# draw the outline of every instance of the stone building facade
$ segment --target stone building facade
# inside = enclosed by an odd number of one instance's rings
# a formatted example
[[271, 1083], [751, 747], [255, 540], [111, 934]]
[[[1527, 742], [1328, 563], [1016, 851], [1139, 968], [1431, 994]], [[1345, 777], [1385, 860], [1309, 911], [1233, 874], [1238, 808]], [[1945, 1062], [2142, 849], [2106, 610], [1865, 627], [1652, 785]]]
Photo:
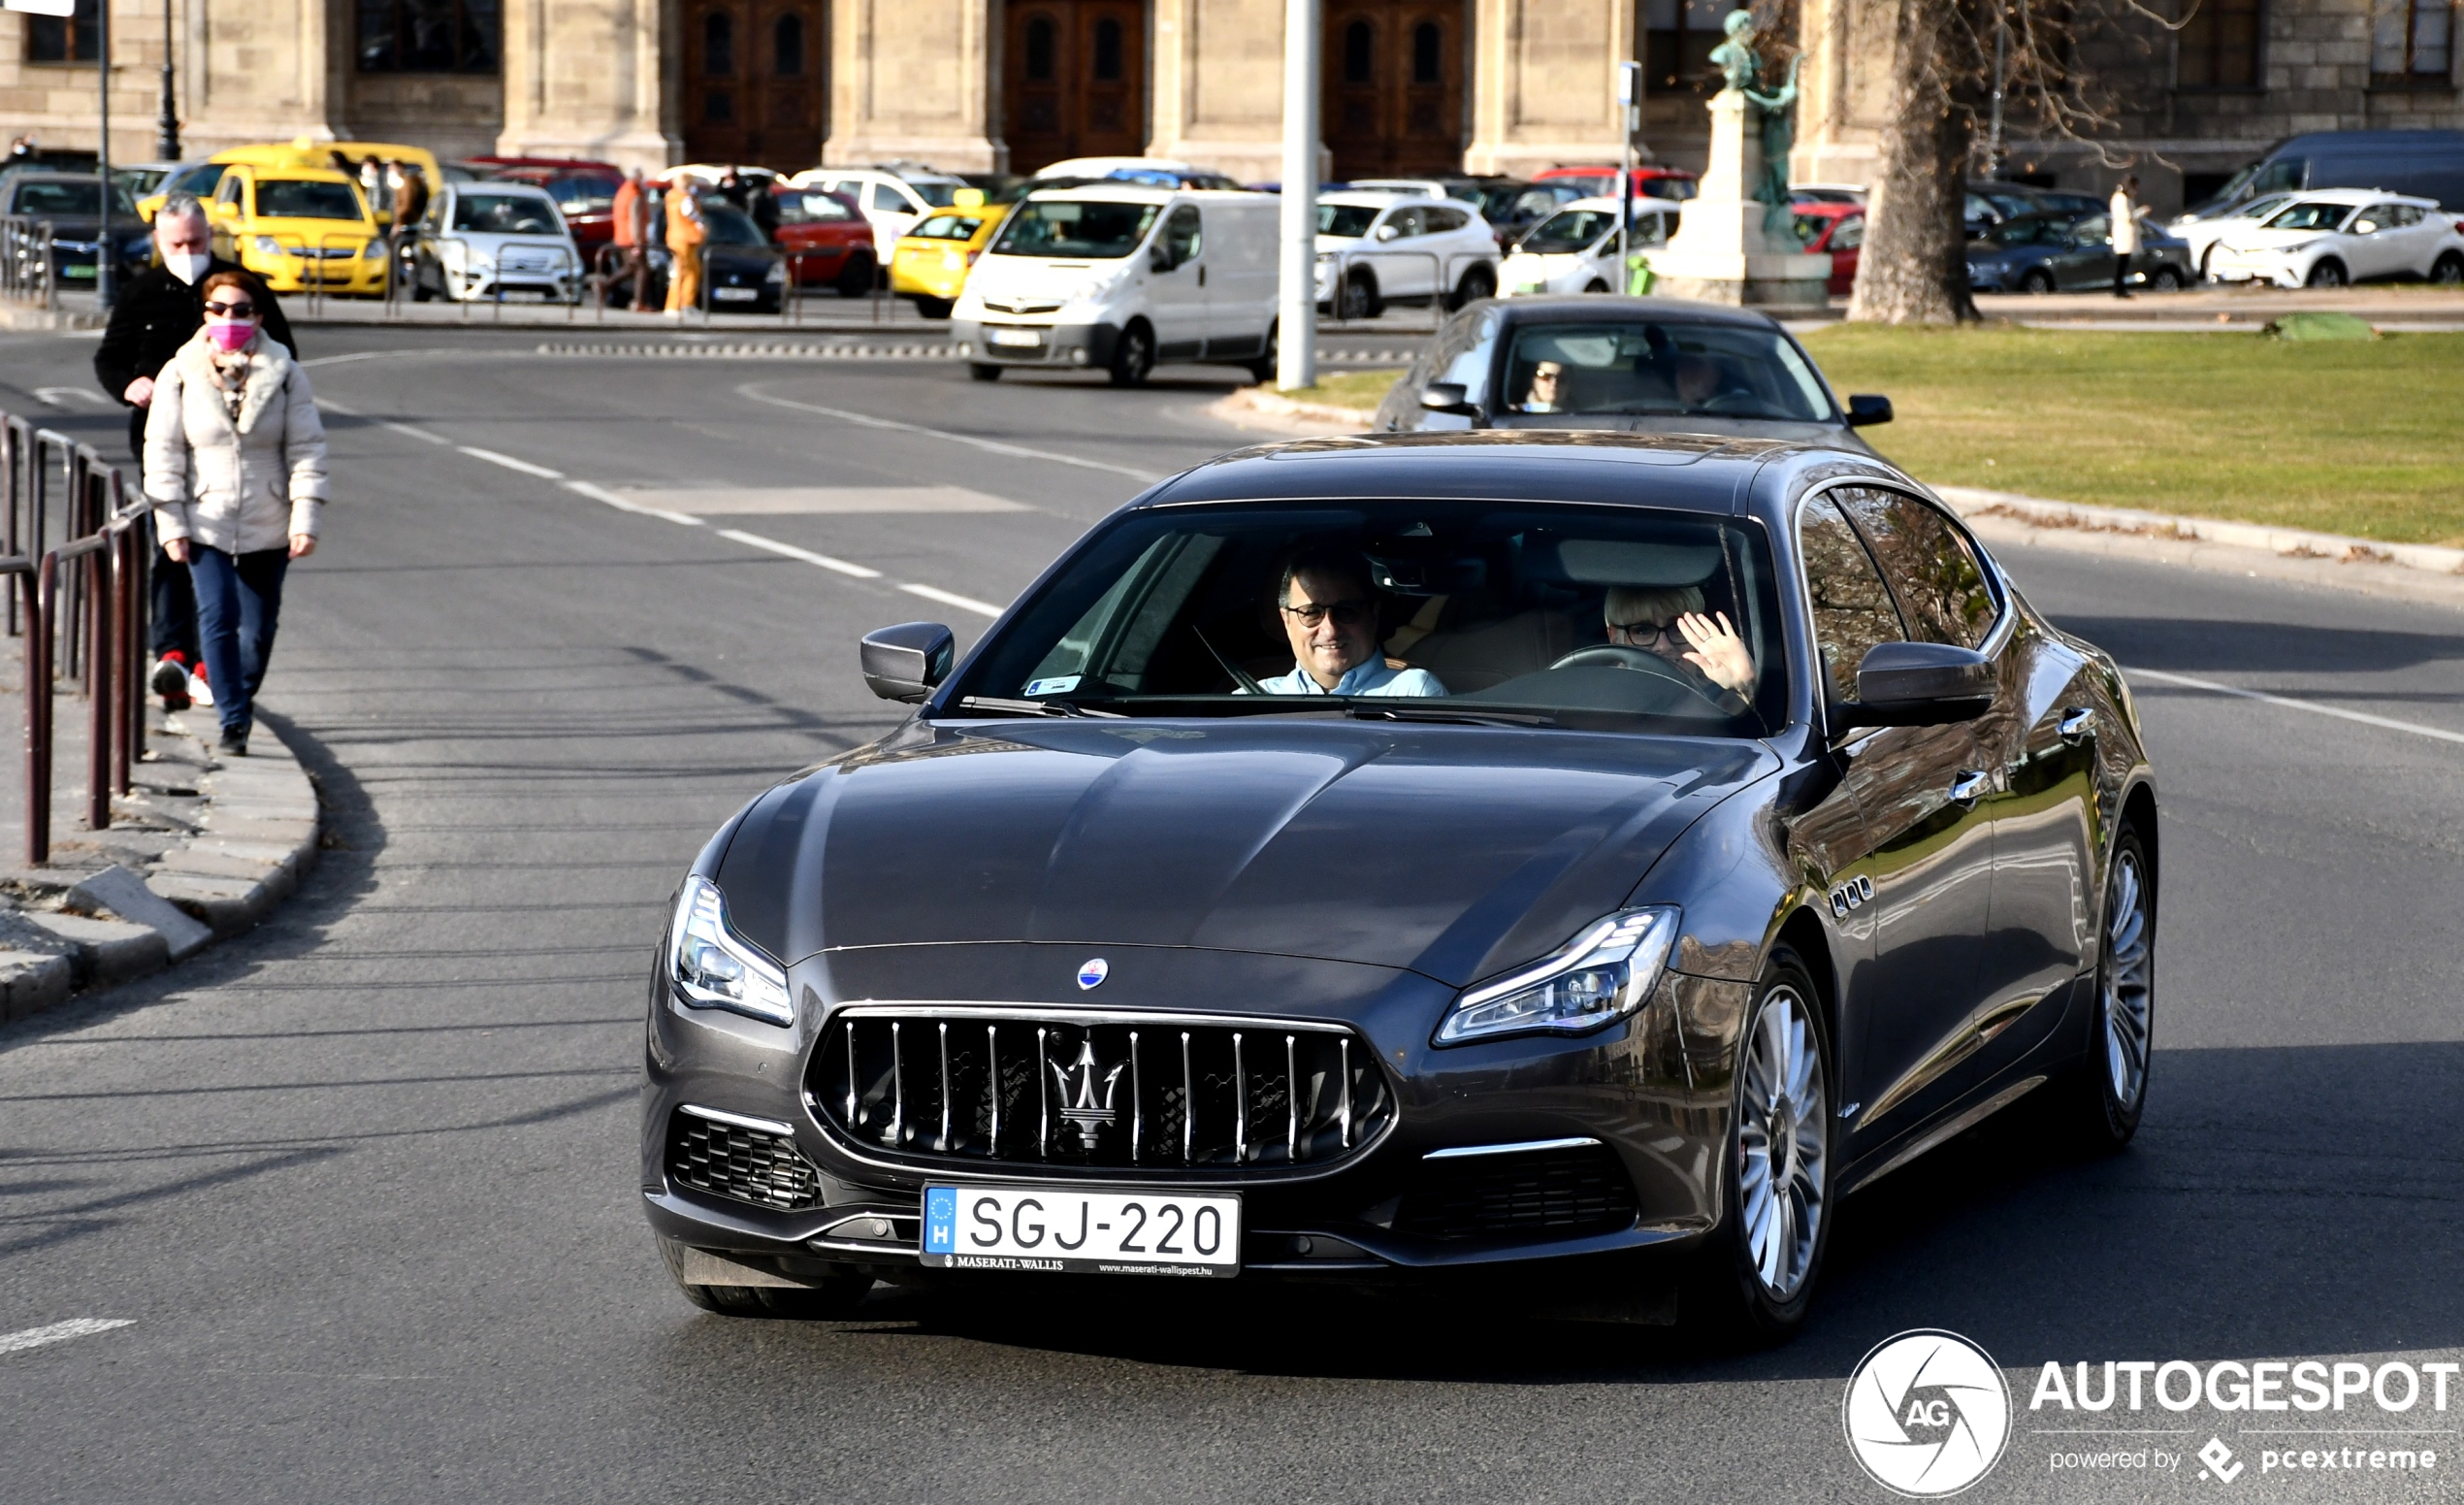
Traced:
[[[73, 20], [0, 15], [0, 132], [90, 147], [95, 122], [94, 5], [111, 6], [113, 158], [150, 158], [167, 23], [186, 155], [243, 142], [308, 136], [414, 142], [449, 158], [489, 152], [600, 156], [632, 163], [734, 159], [784, 168], [912, 159], [955, 170], [1029, 169], [1070, 154], [1147, 154], [1191, 160], [1252, 181], [1281, 174], [1282, 0], [82, 0]], [[1657, 159], [1699, 168], [1706, 146], [1707, 58], [1730, 0], [1324, 0], [1323, 138], [1337, 177], [1463, 170], [1523, 174], [1556, 163], [1608, 161], [1621, 147], [1615, 66], [1626, 58], [1645, 63], [1642, 145]], [[2010, 169], [2065, 185], [2103, 186], [2129, 163], [2160, 206], [2215, 180], [2297, 130], [2461, 124], [2452, 0], [2199, 0], [2189, 27], [2172, 33], [2114, 0], [2078, 0], [2074, 66], [2114, 103], [2095, 143], [2027, 135], [2014, 110]], [[1804, 51], [1795, 174], [1801, 180], [1866, 181], [1889, 109], [1887, 0], [1759, 0], [1772, 24]]]

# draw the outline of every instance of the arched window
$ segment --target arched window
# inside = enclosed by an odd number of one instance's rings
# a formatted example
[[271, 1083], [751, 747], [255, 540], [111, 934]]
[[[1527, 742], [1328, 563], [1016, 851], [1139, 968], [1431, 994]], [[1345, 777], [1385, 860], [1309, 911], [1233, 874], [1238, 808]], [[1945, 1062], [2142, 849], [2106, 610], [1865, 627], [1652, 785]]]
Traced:
[[1030, 17], [1025, 30], [1025, 73], [1028, 80], [1036, 82], [1051, 82], [1055, 78], [1057, 31], [1054, 21], [1047, 15]]
[[1346, 83], [1370, 83], [1373, 78], [1374, 47], [1374, 29], [1368, 20], [1353, 20], [1345, 30], [1343, 55], [1343, 78]]
[[1098, 20], [1093, 35], [1093, 77], [1100, 82], [1119, 82], [1122, 76], [1122, 29], [1118, 19], [1107, 17]]
[[790, 13], [779, 16], [774, 24], [774, 73], [781, 77], [799, 77], [804, 72], [804, 36], [802, 16]]
[[709, 76], [731, 76], [734, 72], [732, 49], [732, 16], [729, 12], [714, 10], [705, 15], [703, 71]]
[[1423, 21], [1414, 28], [1412, 43], [1412, 82], [1417, 84], [1433, 84], [1441, 82], [1443, 36], [1440, 26], [1432, 21]]

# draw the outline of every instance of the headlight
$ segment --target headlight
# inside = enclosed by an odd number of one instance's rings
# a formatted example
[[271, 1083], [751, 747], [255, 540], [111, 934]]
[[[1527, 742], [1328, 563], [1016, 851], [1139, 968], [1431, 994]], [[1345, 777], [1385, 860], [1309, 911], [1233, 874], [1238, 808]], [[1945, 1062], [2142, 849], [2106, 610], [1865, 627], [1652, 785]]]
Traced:
[[2321, 244], [2318, 238], [2283, 246], [2277, 248], [2281, 253], [2288, 255], [2298, 254], [2313, 248]]
[[727, 925], [723, 896], [715, 886], [698, 876], [687, 878], [672, 921], [666, 968], [672, 989], [689, 1006], [724, 1009], [782, 1027], [793, 1027], [794, 1016], [784, 972], [731, 934]]
[[364, 245], [361, 254], [363, 259], [380, 260], [386, 255], [386, 244], [380, 239], [372, 239]]
[[1330, 250], [1320, 250], [1315, 252], [1315, 262], [1322, 264], [1333, 263], [1338, 257], [1338, 253]]
[[253, 248], [261, 254], [279, 256], [285, 254], [285, 249], [275, 237], [264, 235], [257, 235], [252, 238]]
[[786, 279], [786, 268], [784, 260], [772, 262], [764, 278], [764, 282], [775, 283], [784, 283]]
[[1655, 985], [1677, 934], [1681, 911], [1670, 905], [1622, 911], [1599, 921], [1551, 957], [1519, 973], [1466, 993], [1449, 1012], [1434, 1037], [1439, 1046], [1508, 1034], [1531, 1032], [1579, 1033], [1597, 1030], [1637, 1010]]

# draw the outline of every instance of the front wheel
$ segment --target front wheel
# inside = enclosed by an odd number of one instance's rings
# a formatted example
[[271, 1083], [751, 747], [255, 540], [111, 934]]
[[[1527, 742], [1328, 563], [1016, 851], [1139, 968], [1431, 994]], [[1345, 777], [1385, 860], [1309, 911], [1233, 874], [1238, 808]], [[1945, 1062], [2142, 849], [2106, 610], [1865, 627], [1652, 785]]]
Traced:
[[1263, 343], [1263, 352], [1260, 358], [1248, 363], [1248, 371], [1257, 384], [1264, 385], [1274, 382], [1280, 375], [1280, 322], [1271, 325]]
[[2186, 285], [2186, 280], [2179, 269], [2166, 265], [2156, 269], [2151, 276], [2151, 286], [2159, 291], [2179, 291]]
[[1109, 370], [1111, 384], [1118, 386], [1136, 386], [1144, 383], [1152, 369], [1154, 361], [1152, 337], [1145, 323], [1131, 323], [1119, 336]]
[[1723, 1182], [1724, 1217], [1702, 1253], [1692, 1315], [1726, 1338], [1760, 1345], [1785, 1339], [1803, 1323], [1830, 1236], [1832, 1112], [1828, 1105], [1831, 1064], [1824, 1016], [1810, 975], [1792, 952], [1775, 952], [1762, 981], [1739, 1043]]
[[2154, 873], [2140, 834], [2126, 825], [2117, 837], [2107, 886], [2103, 944], [2095, 978], [2096, 994], [2088, 1059], [2073, 1087], [2072, 1118], [2081, 1146], [2092, 1153], [2115, 1153], [2130, 1143], [2143, 1115], [2152, 1062], [2156, 900]]
[[1341, 285], [1336, 300], [1335, 316], [1341, 320], [1352, 320], [1377, 317], [1383, 311], [1374, 277], [1363, 269], [1349, 274]]
[[1474, 302], [1495, 296], [1498, 287], [1494, 272], [1486, 266], [1475, 266], [1463, 274], [1447, 306], [1448, 311], [1456, 311]]
[[867, 297], [874, 289], [877, 280], [876, 264], [870, 253], [859, 252], [849, 255], [833, 283], [834, 289], [841, 298]]
[[2052, 294], [2056, 289], [2055, 279], [2050, 272], [2039, 268], [2028, 271], [2021, 279], [2020, 288], [2023, 293], [2037, 295]]
[[954, 308], [954, 301], [930, 296], [918, 296], [913, 301], [920, 315], [928, 319], [948, 319]]
[[2331, 258], [2322, 260], [2312, 268], [2306, 279], [2306, 285], [2316, 288], [2338, 288], [2347, 285], [2348, 276], [2345, 267], [2339, 262]]

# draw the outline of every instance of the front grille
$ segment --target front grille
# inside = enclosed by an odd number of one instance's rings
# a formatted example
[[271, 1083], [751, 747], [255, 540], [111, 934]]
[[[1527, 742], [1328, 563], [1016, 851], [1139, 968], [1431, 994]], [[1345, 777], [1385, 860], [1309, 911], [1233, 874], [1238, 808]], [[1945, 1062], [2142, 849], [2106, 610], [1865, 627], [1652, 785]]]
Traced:
[[672, 1115], [666, 1157], [666, 1174], [672, 1182], [693, 1190], [771, 1209], [791, 1211], [808, 1209], [821, 1203], [818, 1171], [786, 1137], [716, 1122], [680, 1111]]
[[815, 1053], [807, 1086], [816, 1112], [861, 1150], [911, 1158], [1091, 1167], [1226, 1168], [1331, 1164], [1372, 1143], [1393, 1117], [1393, 1100], [1367, 1046], [1344, 1027], [1319, 1024], [993, 1007], [856, 1005], [839, 1013]]
[[1631, 1226], [1638, 1210], [1630, 1180], [1614, 1154], [1603, 1145], [1576, 1149], [1424, 1161], [1414, 1185], [1403, 1199], [1394, 1224], [1396, 1230], [1434, 1239], [1456, 1240], [1543, 1233], [1560, 1237], [1619, 1230]]

